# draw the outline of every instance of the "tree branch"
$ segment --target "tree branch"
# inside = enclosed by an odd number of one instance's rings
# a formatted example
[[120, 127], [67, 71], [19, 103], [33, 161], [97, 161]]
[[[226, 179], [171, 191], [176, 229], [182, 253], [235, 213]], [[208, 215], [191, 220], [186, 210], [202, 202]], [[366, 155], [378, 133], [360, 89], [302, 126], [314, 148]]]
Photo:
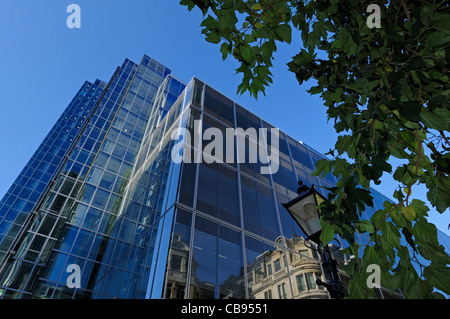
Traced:
[[407, 6], [405, 0], [400, 0], [402, 6], [403, 6], [405, 14], [406, 14], [407, 20], [407, 21], [411, 22], [411, 17]]

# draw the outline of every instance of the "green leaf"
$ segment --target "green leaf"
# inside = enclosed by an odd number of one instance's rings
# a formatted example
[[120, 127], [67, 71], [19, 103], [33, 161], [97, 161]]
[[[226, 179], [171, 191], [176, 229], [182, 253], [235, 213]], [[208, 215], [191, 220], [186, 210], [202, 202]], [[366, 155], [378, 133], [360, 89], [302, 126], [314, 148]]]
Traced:
[[402, 288], [403, 292], [407, 297], [411, 298], [411, 292], [413, 293], [417, 293], [417, 289], [416, 287], [412, 287], [417, 280], [418, 278], [417, 274], [413, 267], [412, 266], [410, 267], [401, 267], [399, 272], [396, 275], [397, 286]]
[[323, 92], [322, 88], [318, 86], [313, 86], [315, 87], [311, 87], [307, 92], [311, 94], [312, 95], [318, 94]]
[[394, 247], [396, 248], [400, 247], [400, 236], [401, 236], [399, 231], [395, 226], [395, 225], [390, 222], [385, 222], [381, 225], [380, 230], [382, 233], [382, 239], [383, 239]]
[[394, 247], [390, 243], [383, 241], [381, 245], [380, 246], [381, 251], [389, 258], [391, 262], [395, 262], [395, 258], [396, 258]]
[[250, 63], [251, 63], [252, 59], [252, 53], [251, 46], [247, 45], [243, 45], [239, 47], [239, 51], [241, 55], [245, 62]]
[[231, 54], [231, 46], [227, 43], [223, 42], [221, 46], [220, 51], [222, 53], [222, 57], [224, 61], [227, 57], [230, 52]]
[[395, 209], [391, 211], [390, 212], [390, 216], [397, 227], [405, 227], [407, 223], [407, 221], [402, 214], [401, 214]]
[[422, 118], [424, 124], [429, 128], [433, 128], [437, 130], [443, 130], [441, 131], [449, 130], [450, 126], [450, 111], [442, 108], [435, 109], [432, 113], [428, 108], [426, 108], [421, 111], [421, 120]]
[[379, 81], [377, 80], [373, 81], [369, 81], [366, 79], [359, 79], [358, 81], [351, 83], [346, 84], [345, 86], [363, 95], [369, 95], [372, 90], [379, 85]]
[[409, 185], [412, 181], [413, 180], [411, 176], [408, 171], [406, 166], [399, 166], [395, 171], [393, 175], [393, 178], [398, 181], [403, 183], [405, 185]]
[[417, 240], [421, 242], [427, 243], [432, 245], [439, 246], [439, 243], [437, 237], [437, 230], [436, 226], [432, 224], [425, 221], [418, 221], [420, 222], [416, 222], [412, 230], [412, 233], [416, 239]]
[[360, 199], [362, 202], [368, 206], [372, 207], [373, 205], [373, 199], [369, 191], [365, 189], [361, 188], [357, 188], [359, 189], [356, 189], [356, 195], [358, 200]]
[[316, 54], [312, 51], [307, 51], [303, 49], [301, 49], [300, 53], [293, 57], [292, 63], [297, 66], [303, 67], [303, 66], [307, 65], [313, 61], [315, 60]]
[[256, 25], [254, 25], [256, 29], [261, 30], [264, 26], [262, 23], [258, 22], [256, 23], [254, 24]]
[[413, 199], [410, 205], [409, 206], [414, 209], [416, 216], [421, 217], [428, 216], [427, 212], [430, 210], [423, 201], [417, 199]]
[[321, 159], [316, 162], [315, 168], [314, 172], [311, 173], [311, 176], [324, 176], [331, 172], [332, 168], [332, 165], [330, 161], [326, 159]]
[[234, 9], [230, 8], [231, 9], [222, 9], [218, 15], [219, 20], [219, 24], [218, 26], [220, 31], [223, 32], [228, 32], [232, 31], [235, 27], [236, 23], [238, 22]]
[[206, 34], [206, 41], [211, 43], [218, 44], [220, 42], [221, 38], [219, 34], [211, 31]]
[[180, 3], [182, 5], [183, 5], [187, 6], [189, 11], [191, 11], [195, 6], [194, 2], [191, 0], [181, 0]]
[[415, 210], [411, 207], [404, 207], [406, 206], [400, 208], [401, 212], [406, 219], [411, 222], [412, 221], [416, 218], [416, 214]]
[[251, 6], [252, 10], [258, 11], [262, 10], [262, 8], [261, 4], [257, 3]]
[[444, 30], [448, 31], [450, 28], [450, 19], [449, 21], [448, 16], [449, 15], [436, 13], [432, 17], [432, 27], [436, 28], [437, 29]]
[[426, 243], [421, 242], [417, 244], [417, 248], [419, 251], [422, 257], [436, 263], [443, 264], [450, 264], [450, 257], [445, 251], [444, 247], [440, 246], [436, 247], [437, 246]]
[[434, 187], [436, 188], [432, 188], [427, 194], [427, 197], [430, 202], [434, 205], [435, 205], [438, 212], [443, 213], [449, 206], [450, 208], [450, 193], [442, 191], [438, 187]]
[[[343, 51], [345, 52], [347, 57], [349, 57], [353, 54], [355, 53], [357, 46], [354, 42], [352, 37], [348, 30], [346, 29], [350, 29], [347, 27], [341, 27], [339, 30], [337, 39], [331, 43], [331, 49], [335, 49], [338, 51]], [[316, 43], [317, 41], [319, 39], [316, 39]]]
[[246, 34], [244, 38], [244, 41], [247, 43], [251, 43], [256, 41], [255, 37], [254, 36], [250, 34]]
[[386, 218], [386, 211], [381, 209], [377, 211], [372, 215], [370, 220], [374, 223], [376, 227], [380, 227], [381, 222]]
[[376, 297], [374, 295], [374, 291], [373, 289], [369, 289], [367, 285], [367, 279], [365, 275], [366, 274], [363, 275], [355, 276], [353, 280], [350, 281], [348, 285], [349, 297], [351, 299], [367, 299], [372, 296], [372, 297]]
[[367, 233], [371, 234], [375, 232], [375, 228], [371, 222], [366, 220], [361, 220], [358, 222], [354, 223], [355, 228], [357, 229], [359, 233]]
[[292, 31], [290, 25], [286, 24], [281, 24], [283, 25], [278, 26], [275, 30], [276, 35], [281, 39], [279, 40], [289, 43], [291, 43]]
[[321, 242], [325, 245], [329, 243], [329, 242], [333, 240], [335, 233], [335, 229], [333, 225], [328, 222], [324, 220], [321, 220], [322, 232], [321, 230], [320, 238]]
[[364, 249], [363, 257], [362, 257], [364, 264], [366, 267], [371, 264], [381, 265], [383, 262], [379, 252], [378, 252], [374, 246], [369, 246]]
[[430, 283], [431, 285], [444, 292], [450, 295], [450, 268], [445, 265], [432, 263], [432, 264], [424, 269], [424, 275]]
[[[218, 23], [218, 22], [215, 18], [210, 15], [208, 15], [202, 22], [200, 25], [200, 26], [204, 27], [208, 30], [212, 30], [216, 28]], [[205, 31], [204, 29], [203, 31]]]
[[274, 51], [276, 51], [277, 48], [274, 40], [270, 40], [272, 41], [267, 41], [262, 44], [261, 49], [261, 53], [262, 53], [265, 60], [270, 61]]
[[421, 108], [421, 104], [417, 102], [405, 101], [407, 102], [400, 103], [399, 108], [400, 115], [401, 115], [406, 119], [408, 120], [416, 123], [420, 122], [421, 117], [420, 116]]

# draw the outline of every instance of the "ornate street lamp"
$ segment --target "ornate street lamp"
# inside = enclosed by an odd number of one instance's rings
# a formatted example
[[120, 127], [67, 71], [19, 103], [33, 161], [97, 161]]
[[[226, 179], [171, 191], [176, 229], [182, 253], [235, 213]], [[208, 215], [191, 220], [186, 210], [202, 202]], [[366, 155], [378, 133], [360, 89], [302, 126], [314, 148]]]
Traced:
[[300, 227], [307, 237], [307, 239], [317, 244], [318, 246], [318, 250], [322, 260], [322, 265], [325, 271], [328, 275], [330, 279], [328, 283], [324, 283], [319, 279], [315, 282], [319, 285], [326, 287], [332, 299], [340, 299], [348, 295], [346, 286], [340, 279], [338, 272], [337, 262], [333, 258], [328, 246], [328, 245], [323, 246], [320, 240], [321, 228], [319, 211], [317, 207], [322, 202], [326, 200], [320, 193], [316, 191], [314, 185], [310, 188], [304, 184], [301, 180], [298, 181], [299, 186], [297, 191], [298, 195], [295, 199], [283, 205]]

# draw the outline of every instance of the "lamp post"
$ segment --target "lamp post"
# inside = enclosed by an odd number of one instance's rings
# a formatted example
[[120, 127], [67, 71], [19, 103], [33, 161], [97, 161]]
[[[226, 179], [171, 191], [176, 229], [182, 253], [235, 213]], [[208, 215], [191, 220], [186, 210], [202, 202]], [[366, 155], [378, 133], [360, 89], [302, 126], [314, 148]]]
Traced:
[[314, 185], [310, 188], [304, 184], [301, 180], [298, 181], [299, 186], [297, 191], [298, 195], [295, 199], [283, 205], [300, 227], [307, 237], [307, 240], [310, 240], [318, 245], [318, 250], [322, 261], [322, 265], [330, 280], [327, 283], [323, 282], [319, 279], [315, 282], [319, 285], [326, 287], [332, 299], [341, 299], [347, 295], [347, 289], [345, 285], [340, 279], [336, 260], [334, 260], [330, 251], [328, 245], [323, 246], [320, 240], [321, 229], [319, 211], [317, 207], [320, 203], [326, 200], [320, 193], [316, 191]]

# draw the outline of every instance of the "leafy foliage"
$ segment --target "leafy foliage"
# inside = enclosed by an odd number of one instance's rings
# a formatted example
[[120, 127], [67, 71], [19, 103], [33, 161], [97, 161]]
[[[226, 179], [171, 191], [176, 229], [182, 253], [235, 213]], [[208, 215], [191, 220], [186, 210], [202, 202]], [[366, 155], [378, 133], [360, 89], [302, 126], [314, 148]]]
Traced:
[[[428, 208], [424, 202], [412, 198], [413, 188], [420, 184], [426, 185], [428, 201], [442, 214], [450, 207], [450, 140], [449, 71], [450, 49], [450, 10], [448, 1], [416, 0], [374, 0], [381, 10], [381, 28], [370, 28], [367, 22], [374, 17], [366, 10], [370, 2], [359, 0], [323, 0], [319, 1], [281, 0], [181, 0], [191, 10], [196, 6], [203, 11], [204, 19], [201, 25], [207, 41], [218, 44], [224, 60], [231, 55], [241, 63], [237, 71], [244, 76], [237, 93], [248, 92], [256, 98], [272, 81], [272, 59], [278, 43], [290, 43], [294, 35], [300, 35], [304, 45], [288, 64], [289, 70], [295, 75], [300, 85], [312, 79], [317, 84], [308, 91], [312, 94], [320, 94], [327, 109], [328, 120], [333, 120], [336, 131], [340, 134], [333, 149], [328, 153], [333, 159], [317, 163], [315, 175], [320, 176], [331, 172], [339, 179], [336, 187], [330, 188], [329, 200], [320, 205], [322, 224], [325, 229], [320, 239], [326, 244], [337, 233], [351, 245], [345, 251], [357, 257], [345, 268], [352, 278], [349, 285], [350, 297], [363, 298], [372, 294], [365, 282], [367, 264], [378, 264], [382, 270], [382, 284], [393, 290], [401, 288], [407, 298], [434, 298], [442, 296], [435, 289], [450, 294], [449, 271], [450, 258], [438, 243], [436, 227], [426, 220]], [[395, 203], [388, 202], [368, 220], [362, 220], [362, 212], [373, 205], [370, 188], [371, 183], [379, 184], [384, 172], [392, 175], [399, 185], [394, 194]], [[355, 239], [356, 232], [365, 233], [371, 239], [362, 246]], [[388, 162], [391, 157], [399, 159], [402, 163], [394, 168]]]

